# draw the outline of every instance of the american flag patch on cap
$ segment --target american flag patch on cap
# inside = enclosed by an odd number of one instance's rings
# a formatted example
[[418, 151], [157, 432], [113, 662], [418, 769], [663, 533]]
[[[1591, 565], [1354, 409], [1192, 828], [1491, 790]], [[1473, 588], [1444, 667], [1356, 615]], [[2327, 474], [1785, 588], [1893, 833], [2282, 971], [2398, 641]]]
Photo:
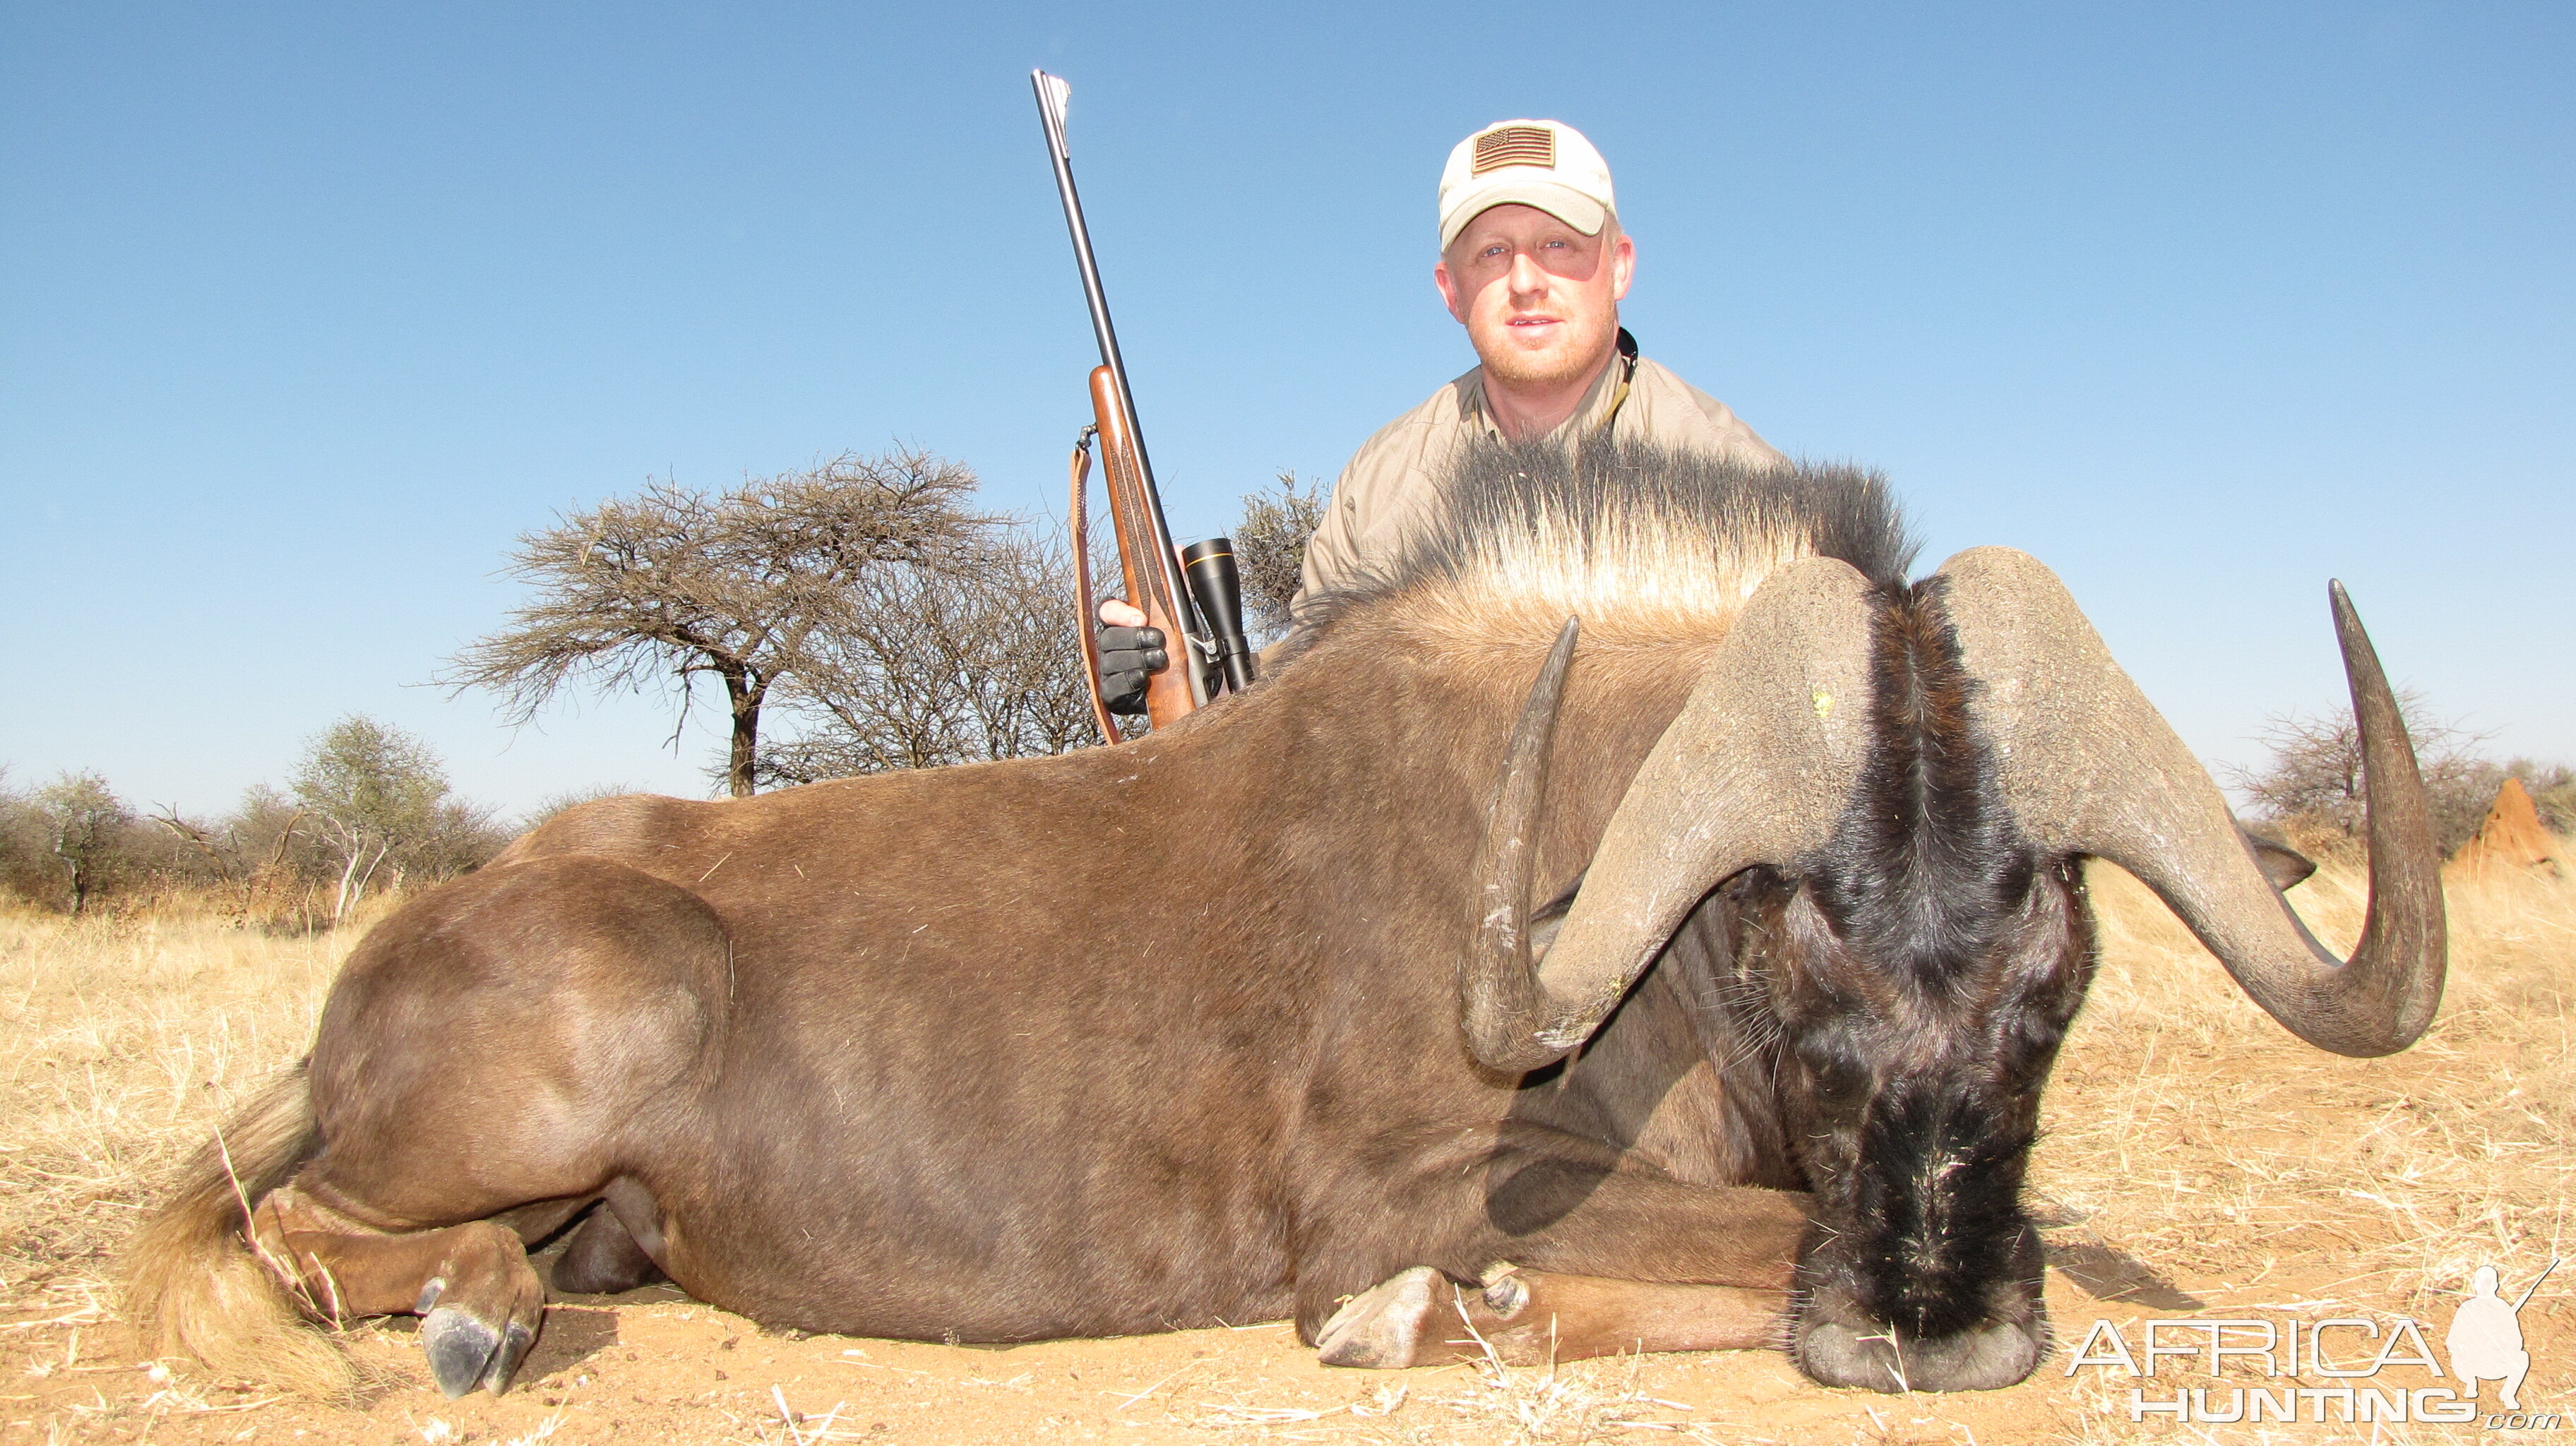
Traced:
[[1506, 166], [1525, 165], [1553, 169], [1556, 164], [1556, 145], [1554, 132], [1548, 128], [1524, 126], [1502, 126], [1477, 136], [1474, 142], [1472, 174], [1481, 175]]

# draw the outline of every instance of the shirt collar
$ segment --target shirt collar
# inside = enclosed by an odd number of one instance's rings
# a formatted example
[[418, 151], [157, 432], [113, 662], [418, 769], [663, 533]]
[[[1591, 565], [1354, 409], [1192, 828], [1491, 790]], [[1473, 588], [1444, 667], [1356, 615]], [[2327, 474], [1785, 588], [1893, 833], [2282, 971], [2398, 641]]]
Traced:
[[[1638, 347], [1632, 335], [1622, 326], [1617, 337], [1614, 357], [1592, 384], [1573, 414], [1550, 433], [1546, 440], [1568, 442], [1587, 435], [1607, 425], [1625, 400], [1638, 362]], [[1497, 438], [1503, 436], [1486, 403], [1483, 368], [1481, 364], [1460, 379], [1461, 402], [1469, 422], [1485, 436]]]

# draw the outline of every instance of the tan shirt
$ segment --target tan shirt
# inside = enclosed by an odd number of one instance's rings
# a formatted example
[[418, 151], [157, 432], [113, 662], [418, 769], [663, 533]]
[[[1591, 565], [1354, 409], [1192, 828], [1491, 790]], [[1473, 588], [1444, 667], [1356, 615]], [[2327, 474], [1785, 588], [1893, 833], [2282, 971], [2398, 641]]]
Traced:
[[[1342, 470], [1323, 519], [1307, 548], [1292, 614], [1302, 609], [1306, 599], [1345, 586], [1367, 565], [1390, 558], [1438, 515], [1442, 504], [1440, 474], [1462, 440], [1471, 435], [1501, 435], [1485, 404], [1481, 366], [1458, 378], [1369, 438]], [[1614, 358], [1571, 417], [1549, 436], [1570, 443], [1609, 422], [1614, 436], [1748, 461], [1779, 463], [1787, 460], [1725, 406], [1650, 359], [1638, 359], [1623, 400], [1618, 389], [1626, 365]]]

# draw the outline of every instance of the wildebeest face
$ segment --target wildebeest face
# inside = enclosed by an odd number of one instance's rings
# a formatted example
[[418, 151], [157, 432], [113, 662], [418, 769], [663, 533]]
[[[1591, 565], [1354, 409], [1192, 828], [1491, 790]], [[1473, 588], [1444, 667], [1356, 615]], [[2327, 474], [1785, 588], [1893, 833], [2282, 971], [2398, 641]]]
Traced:
[[1813, 1191], [1817, 1232], [1800, 1265], [1794, 1349], [1803, 1368], [1824, 1383], [1884, 1389], [1988, 1389], [2022, 1380], [2045, 1349], [2040, 1246], [2019, 1200], [2043, 1084], [2092, 973], [2091, 929], [2073, 863], [2036, 864], [2024, 852], [1996, 883], [1972, 930], [1913, 927], [1890, 939], [1890, 900], [1841, 898], [1830, 877], [1777, 900], [1744, 962], [1777, 1031], [1777, 1094], [1784, 1134]]

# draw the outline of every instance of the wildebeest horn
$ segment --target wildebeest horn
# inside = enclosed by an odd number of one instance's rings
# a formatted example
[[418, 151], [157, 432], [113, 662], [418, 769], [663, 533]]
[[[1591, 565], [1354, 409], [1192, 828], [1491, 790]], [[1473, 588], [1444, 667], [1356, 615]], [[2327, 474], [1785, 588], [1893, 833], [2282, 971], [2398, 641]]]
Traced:
[[1549, 743], [1574, 648], [1576, 625], [1570, 620], [1538, 676], [1506, 752], [1477, 868], [1478, 940], [1462, 965], [1460, 985], [1466, 1038], [1477, 1059], [1498, 1071], [1526, 1071], [1560, 1058], [1587, 1039], [1704, 893], [1727, 876], [1756, 863], [1795, 861], [1824, 844], [1855, 783], [1866, 745], [1870, 696], [1868, 583], [1857, 570], [1838, 560], [1808, 557], [1777, 569], [1748, 603], [1678, 714], [1645, 760], [1608, 824], [1577, 901], [1540, 966], [1534, 964], [1528, 921], [1533, 863], [1546, 786]]
[[2048, 849], [2108, 858], [2144, 881], [2188, 925], [2257, 1003], [2302, 1040], [2348, 1056], [2376, 1056], [2403, 1049], [2427, 1028], [2440, 998], [2446, 968], [2446, 928], [2438, 864], [2415, 758], [2380, 663], [2340, 583], [2330, 584], [2330, 599], [2361, 734], [2367, 779], [2370, 900], [2360, 944], [2347, 964], [2318, 943], [2261, 871], [2219, 791], [2199, 763], [2116, 663], [2057, 578], [2034, 559], [2009, 549], [1981, 547], [1944, 564], [1948, 607], [1968, 671], [1980, 686], [1979, 717], [2001, 759], [2001, 787], [2022, 831]]

